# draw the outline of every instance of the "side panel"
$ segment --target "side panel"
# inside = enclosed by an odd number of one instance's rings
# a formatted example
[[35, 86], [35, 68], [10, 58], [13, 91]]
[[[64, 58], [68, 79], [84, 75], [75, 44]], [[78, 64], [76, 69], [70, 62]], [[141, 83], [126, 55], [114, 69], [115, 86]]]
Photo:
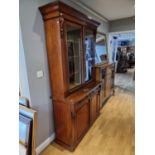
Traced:
[[45, 21], [46, 40], [46, 42], [48, 55], [48, 59], [50, 75], [50, 79], [51, 83], [52, 93], [55, 98], [58, 98], [59, 96], [63, 96], [64, 84], [63, 74], [63, 70], [62, 49], [61, 42], [60, 27], [60, 23], [59, 18], [55, 18], [57, 19], [49, 20]]
[[105, 97], [107, 97], [111, 94], [112, 90], [112, 70], [111, 65], [107, 67], [106, 75], [105, 84]]
[[97, 113], [97, 95], [95, 95], [92, 97], [91, 104], [91, 122], [92, 122], [96, 119]]
[[64, 103], [60, 101], [54, 101], [54, 116], [55, 124], [56, 136], [56, 140], [60, 141], [60, 142], [64, 143], [69, 146], [70, 145], [72, 144], [72, 126], [71, 115], [70, 108], [69, 104]]

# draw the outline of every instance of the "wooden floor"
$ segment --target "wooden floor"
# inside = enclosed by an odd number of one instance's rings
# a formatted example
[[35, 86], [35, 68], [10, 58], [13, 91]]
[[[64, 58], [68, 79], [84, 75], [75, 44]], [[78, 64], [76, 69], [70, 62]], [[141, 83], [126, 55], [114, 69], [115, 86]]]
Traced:
[[70, 152], [64, 149], [58, 145], [54, 143], [53, 143], [44, 150], [41, 155], [134, 155], [135, 146], [134, 141], [134, 128], [135, 130], [134, 121], [134, 94], [117, 88], [116, 91], [115, 96], [111, 97], [108, 101], [106, 105], [102, 108], [101, 113], [97, 120], [89, 130], [74, 152]]

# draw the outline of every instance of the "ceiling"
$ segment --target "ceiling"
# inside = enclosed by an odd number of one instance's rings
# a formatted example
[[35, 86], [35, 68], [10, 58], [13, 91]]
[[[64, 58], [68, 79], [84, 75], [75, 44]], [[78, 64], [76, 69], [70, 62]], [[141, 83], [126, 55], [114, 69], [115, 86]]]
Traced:
[[104, 17], [109, 20], [114, 20], [124, 18], [130, 17], [135, 15], [134, 5], [135, 1], [133, 0], [75, 0], [78, 2], [82, 3], [83, 5], [88, 7], [100, 15]]

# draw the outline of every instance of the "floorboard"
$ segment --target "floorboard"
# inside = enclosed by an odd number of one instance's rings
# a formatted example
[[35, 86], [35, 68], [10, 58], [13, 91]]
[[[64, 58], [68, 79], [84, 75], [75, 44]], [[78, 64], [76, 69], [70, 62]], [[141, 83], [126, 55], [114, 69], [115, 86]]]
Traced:
[[133, 80], [134, 78], [134, 70], [136, 69], [132, 68], [128, 68], [126, 73], [116, 73], [115, 76], [115, 86], [125, 89], [134, 93], [135, 91], [135, 81]]
[[101, 113], [97, 120], [89, 130], [74, 152], [69, 152], [68, 150], [64, 149], [55, 143], [53, 143], [46, 148], [41, 154], [42, 155], [134, 155], [135, 149], [134, 137], [135, 129], [134, 120], [135, 116], [134, 103], [134, 95], [135, 94], [130, 91], [125, 90], [118, 88], [116, 88], [116, 92], [114, 97], [113, 95], [108, 101], [104, 107], [102, 108]]

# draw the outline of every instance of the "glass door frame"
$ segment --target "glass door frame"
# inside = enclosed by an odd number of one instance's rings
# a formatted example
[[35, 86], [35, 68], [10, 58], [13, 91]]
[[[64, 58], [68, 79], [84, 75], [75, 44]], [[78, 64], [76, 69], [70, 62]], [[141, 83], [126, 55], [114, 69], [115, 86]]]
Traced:
[[[94, 78], [95, 72], [94, 68], [95, 64], [95, 52], [96, 38], [96, 31], [93, 29], [86, 27], [84, 28], [83, 39], [83, 47], [84, 45], [83, 49], [84, 47], [83, 56], [83, 60], [84, 58], [83, 63], [84, 61], [83, 65], [84, 75], [83, 77], [84, 81], [83, 80], [84, 85], [92, 82], [95, 77]], [[86, 52], [85, 41], [86, 31], [90, 31], [93, 32], [94, 40], [93, 46], [94, 44], [93, 48], [93, 52], [92, 50], [93, 54], [93, 58], [92, 56], [93, 59], [92, 66], [92, 78], [90, 79], [91, 80], [85, 81], [86, 71]]]
[[[66, 89], [65, 96], [67, 96], [72, 93], [88, 84], [92, 82], [95, 78], [94, 76], [95, 74], [94, 65], [95, 67], [95, 52], [96, 36], [96, 30], [92, 29], [94, 28], [89, 28], [88, 26], [84, 26], [74, 22], [70, 22], [69, 20], [65, 20], [64, 23], [64, 36], [65, 52], [66, 50], [65, 55], [65, 61], [67, 62], [64, 62], [66, 70], [66, 77], [65, 81], [67, 82], [66, 87], [67, 85]], [[80, 40], [80, 49], [81, 65], [80, 67], [81, 71], [81, 84], [75, 87], [70, 89], [69, 86], [69, 66], [68, 62], [69, 62], [68, 54], [67, 37], [67, 28], [68, 24], [70, 26], [74, 26], [81, 29]], [[86, 65], [86, 61], [85, 56], [86, 52], [85, 45], [85, 40], [86, 32], [87, 30], [92, 32], [94, 37], [93, 51], [93, 55], [92, 59], [93, 57], [92, 70], [92, 76], [91, 80], [87, 81], [85, 81], [86, 67], [85, 69]]]
[[[69, 94], [80, 88], [83, 83], [83, 61], [82, 57], [84, 56], [82, 56], [83, 50], [83, 43], [82, 39], [83, 41], [83, 35], [82, 37], [83, 31], [83, 26], [79, 24], [72, 22], [71, 22], [67, 20], [64, 22], [64, 30], [65, 34], [64, 32], [65, 38], [65, 48], [66, 52], [65, 56], [66, 58], [66, 63], [65, 63], [67, 70], [66, 68], [67, 74], [67, 81], [66, 79], [67, 83], [67, 94]], [[80, 77], [81, 81], [81, 84], [78, 85], [73, 88], [70, 89], [69, 84], [70, 84], [69, 77], [69, 64], [68, 51], [67, 36], [67, 26], [73, 26], [73, 27], [81, 29], [80, 36], [80, 61], [81, 59], [80, 65], [80, 69], [81, 73]]]

